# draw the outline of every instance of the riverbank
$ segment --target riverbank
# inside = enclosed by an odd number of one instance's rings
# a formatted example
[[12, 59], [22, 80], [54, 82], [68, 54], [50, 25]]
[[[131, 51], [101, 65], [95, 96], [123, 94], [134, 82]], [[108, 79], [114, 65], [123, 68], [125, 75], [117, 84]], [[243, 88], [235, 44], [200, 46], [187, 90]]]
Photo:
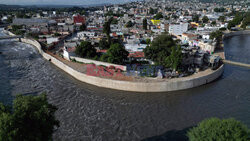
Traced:
[[22, 42], [33, 45], [46, 60], [48, 60], [56, 66], [63, 70], [72, 76], [76, 79], [80, 81], [100, 87], [108, 88], [112, 89], [128, 91], [139, 92], [162, 92], [171, 91], [182, 90], [197, 87], [211, 82], [215, 80], [222, 75], [224, 69], [224, 65], [220, 66], [217, 70], [213, 70], [209, 69], [200, 72], [187, 77], [170, 79], [161, 79], [158, 81], [150, 81], [144, 82], [128, 81], [116, 80], [92, 76], [85, 74], [74, 68], [63, 61], [61, 61], [55, 57], [43, 51], [40, 44], [36, 41], [32, 39], [22, 38], [21, 41]]

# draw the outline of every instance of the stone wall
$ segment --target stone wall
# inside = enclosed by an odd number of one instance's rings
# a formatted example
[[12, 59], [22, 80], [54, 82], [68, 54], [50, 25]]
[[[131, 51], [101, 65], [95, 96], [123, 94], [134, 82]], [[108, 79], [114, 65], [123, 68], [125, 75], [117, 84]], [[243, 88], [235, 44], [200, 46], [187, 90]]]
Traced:
[[96, 65], [101, 65], [109, 67], [110, 66], [115, 66], [115, 67], [120, 69], [126, 71], [126, 66], [120, 65], [109, 63], [99, 61], [88, 59], [76, 57], [70, 56], [71, 59], [74, 59], [79, 62], [86, 63], [94, 63]]
[[3, 30], [4, 33], [11, 36], [17, 36], [11, 32], [7, 30]]

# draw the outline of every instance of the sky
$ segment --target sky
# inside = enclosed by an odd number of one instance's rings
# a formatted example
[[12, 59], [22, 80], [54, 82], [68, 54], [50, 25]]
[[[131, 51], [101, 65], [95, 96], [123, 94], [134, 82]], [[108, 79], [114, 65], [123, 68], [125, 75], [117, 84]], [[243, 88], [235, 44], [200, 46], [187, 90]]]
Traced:
[[52, 4], [53, 5], [85, 5], [94, 4], [111, 3], [123, 3], [132, 1], [136, 1], [134, 0], [0, 0], [0, 4], [18, 5], [31, 5], [35, 4], [40, 5], [48, 5]]

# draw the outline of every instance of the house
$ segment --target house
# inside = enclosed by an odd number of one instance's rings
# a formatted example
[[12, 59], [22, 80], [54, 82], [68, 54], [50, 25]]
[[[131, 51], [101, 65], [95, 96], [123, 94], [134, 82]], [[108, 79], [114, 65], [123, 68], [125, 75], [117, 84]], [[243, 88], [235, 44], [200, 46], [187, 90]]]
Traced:
[[12, 23], [12, 25], [24, 25], [30, 27], [34, 26], [38, 26], [47, 27], [49, 24], [49, 20], [47, 19], [31, 18], [32, 19], [15, 18]]
[[85, 17], [82, 16], [78, 14], [78, 15], [73, 16], [73, 20], [75, 25], [81, 25], [86, 24], [86, 22]]
[[191, 27], [193, 27], [194, 28], [199, 27], [199, 23], [193, 22], [190, 23]]
[[133, 52], [129, 53], [128, 58], [130, 61], [134, 60], [139, 61], [143, 61], [145, 56], [144, 57], [144, 52], [139, 51], [137, 52]]
[[126, 44], [124, 45], [126, 50], [130, 52], [141, 52], [145, 49], [147, 45], [145, 44]]
[[111, 24], [110, 26], [111, 32], [120, 32], [121, 30], [119, 26], [120, 25], [115, 24]]
[[210, 33], [205, 33], [203, 34], [202, 35], [202, 39], [208, 40], [209, 38], [210, 40]]
[[214, 53], [215, 47], [215, 45], [208, 42], [209, 41], [202, 40], [198, 43], [198, 47], [199, 46], [201, 50], [208, 52], [211, 54]]
[[184, 33], [183, 33], [181, 37], [182, 43], [185, 44], [189, 44], [190, 41], [197, 39], [197, 35], [196, 34]]
[[65, 59], [70, 60], [70, 56], [75, 56], [75, 52], [76, 48], [79, 43], [77, 42], [65, 42], [64, 45], [63, 51], [63, 55]]
[[187, 32], [188, 28], [188, 23], [181, 23], [183, 22], [176, 24], [170, 24], [169, 27], [169, 33], [175, 35], [182, 35], [182, 33]]
[[8, 17], [6, 16], [4, 16], [0, 19], [3, 21], [8, 19]]
[[161, 23], [161, 20], [154, 20], [152, 19], [151, 21], [153, 25], [157, 25]]
[[46, 38], [46, 40], [47, 44], [51, 44], [52, 43], [60, 41], [59, 40], [59, 38], [57, 37], [48, 37], [50, 38]]
[[86, 31], [82, 31], [84, 32], [79, 32], [77, 33], [77, 37], [81, 39], [82, 38], [87, 37], [92, 38], [96, 36], [96, 33], [94, 32]]

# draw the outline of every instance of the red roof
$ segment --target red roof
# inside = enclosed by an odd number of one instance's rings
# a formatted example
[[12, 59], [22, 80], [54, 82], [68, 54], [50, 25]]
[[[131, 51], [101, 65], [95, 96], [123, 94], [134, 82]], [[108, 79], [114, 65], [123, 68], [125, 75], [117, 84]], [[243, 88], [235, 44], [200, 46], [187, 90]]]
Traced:
[[75, 52], [76, 48], [77, 47], [69, 47], [71, 48], [67, 48], [67, 52]]
[[97, 52], [102, 53], [106, 53], [108, 51], [106, 50], [97, 50]]
[[129, 53], [128, 57], [131, 58], [143, 58], [144, 56], [144, 52], [135, 52], [133, 53]]
[[73, 17], [74, 19], [74, 24], [79, 23], [85, 24], [85, 17], [78, 15]]
[[114, 33], [112, 33], [113, 37], [117, 37], [117, 35], [114, 31]]

